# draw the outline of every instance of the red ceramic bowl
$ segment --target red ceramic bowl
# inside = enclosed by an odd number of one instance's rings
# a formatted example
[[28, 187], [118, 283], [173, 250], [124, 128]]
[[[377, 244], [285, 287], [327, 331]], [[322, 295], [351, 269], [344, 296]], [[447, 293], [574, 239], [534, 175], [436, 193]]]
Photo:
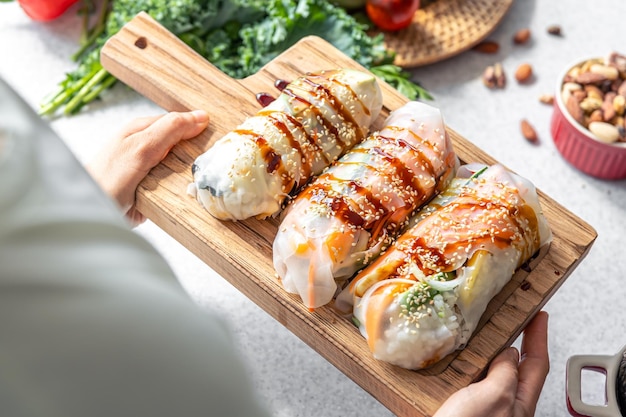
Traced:
[[551, 123], [551, 133], [556, 147], [563, 157], [572, 165], [584, 173], [602, 179], [616, 180], [626, 178], [626, 143], [616, 144], [609, 144], [597, 140], [591, 132], [574, 120], [567, 110], [563, 101], [561, 91], [563, 80], [570, 69], [581, 64], [587, 60], [583, 60], [573, 65], [569, 66], [559, 78], [557, 83], [554, 107]]

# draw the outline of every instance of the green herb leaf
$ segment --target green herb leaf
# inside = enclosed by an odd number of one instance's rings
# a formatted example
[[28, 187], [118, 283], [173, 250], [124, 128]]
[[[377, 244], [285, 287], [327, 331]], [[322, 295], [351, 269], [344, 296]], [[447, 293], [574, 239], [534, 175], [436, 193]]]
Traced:
[[472, 182], [473, 180], [477, 178], [485, 172], [489, 167], [487, 166], [485, 166], [470, 176], [465, 183], [465, 187], [466, 186]]
[[371, 72], [383, 79], [395, 88], [401, 93], [411, 100], [422, 99], [433, 100], [433, 97], [422, 87], [417, 83], [410, 80], [410, 74], [398, 66], [390, 64], [385, 64], [370, 68]]
[[305, 36], [316, 35], [326, 40], [344, 53], [388, 82], [409, 98], [433, 99], [422, 87], [410, 80], [409, 74], [391, 63], [394, 57], [384, 46], [382, 35], [370, 36], [368, 32], [370, 26], [347, 13], [344, 9], [324, 0], [114, 0], [105, 0], [95, 27], [86, 27], [81, 47], [74, 56], [79, 66], [60, 83], [60, 91], [43, 102], [39, 113], [52, 115], [62, 108], [65, 114], [74, 114], [91, 101], [97, 99], [101, 92], [115, 84], [115, 79], [102, 68], [99, 61], [100, 50], [105, 42], [141, 11], [145, 11], [193, 49], [227, 74], [235, 78], [244, 78], [257, 72], [266, 64]]

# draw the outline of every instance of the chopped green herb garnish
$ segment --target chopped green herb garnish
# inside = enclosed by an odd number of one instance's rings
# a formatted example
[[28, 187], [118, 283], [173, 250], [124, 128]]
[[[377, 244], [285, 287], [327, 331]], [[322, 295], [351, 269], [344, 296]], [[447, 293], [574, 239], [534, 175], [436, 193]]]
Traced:
[[412, 314], [417, 312], [423, 309], [425, 305], [429, 304], [439, 292], [424, 282], [418, 282], [401, 295], [400, 305], [403, 309], [403, 313]]
[[427, 280], [433, 280], [442, 282], [447, 281], [449, 281], [456, 278], [456, 273], [454, 272], [438, 272], [438, 273], [431, 275], [427, 277]]

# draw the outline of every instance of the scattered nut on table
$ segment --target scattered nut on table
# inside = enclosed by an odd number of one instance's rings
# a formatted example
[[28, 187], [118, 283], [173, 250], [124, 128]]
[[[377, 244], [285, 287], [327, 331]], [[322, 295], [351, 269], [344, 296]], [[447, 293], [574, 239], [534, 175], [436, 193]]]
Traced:
[[522, 63], [524, 64], [519, 65], [515, 73], [515, 77], [518, 82], [521, 83], [525, 83], [529, 82], [532, 78], [533, 72], [532, 66], [531, 65], [527, 63]]
[[534, 143], [538, 141], [538, 136], [536, 131], [532, 125], [525, 119], [523, 119], [520, 123], [520, 127], [522, 134], [527, 141]]
[[539, 101], [544, 104], [551, 105], [554, 103], [554, 95], [550, 94], [543, 94], [539, 96]]
[[473, 47], [473, 51], [474, 50], [478, 52], [489, 54], [494, 54], [498, 52], [500, 47], [498, 43], [494, 41], [492, 41], [487, 40], [479, 43]]
[[524, 44], [528, 42], [530, 38], [531, 34], [530, 29], [526, 28], [518, 30], [514, 35], [513, 38], [513, 42], [516, 44]]
[[547, 32], [552, 35], [556, 36], [560, 36], [562, 35], [562, 31], [560, 26], [558, 25], [552, 25], [547, 28]]
[[497, 63], [492, 66], [489, 66], [484, 70], [482, 79], [485, 86], [489, 88], [504, 88], [506, 84], [506, 77], [502, 65], [499, 63]]

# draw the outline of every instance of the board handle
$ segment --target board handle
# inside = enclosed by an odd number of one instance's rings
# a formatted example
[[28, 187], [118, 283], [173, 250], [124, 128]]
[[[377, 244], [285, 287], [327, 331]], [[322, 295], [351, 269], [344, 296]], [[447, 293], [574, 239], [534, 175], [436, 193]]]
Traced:
[[[199, 109], [207, 110], [211, 114], [228, 114], [232, 112], [233, 102], [246, 108], [246, 101], [254, 108], [254, 94], [242, 84], [224, 73], [205, 59], [145, 12], [141, 12], [130, 21], [116, 34], [109, 39], [102, 48], [100, 60], [104, 68], [121, 81], [168, 111], [185, 111]], [[213, 120], [212, 125], [219, 124], [219, 120]]]

